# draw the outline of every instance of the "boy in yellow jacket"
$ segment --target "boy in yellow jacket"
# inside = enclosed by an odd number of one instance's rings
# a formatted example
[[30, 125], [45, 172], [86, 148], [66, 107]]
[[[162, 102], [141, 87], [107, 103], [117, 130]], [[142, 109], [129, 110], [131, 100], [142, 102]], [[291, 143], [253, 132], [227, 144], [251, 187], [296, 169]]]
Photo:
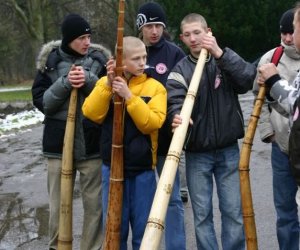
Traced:
[[156, 182], [154, 168], [156, 161], [158, 130], [164, 122], [166, 117], [167, 95], [164, 86], [159, 82], [154, 79], [147, 76], [144, 71], [147, 55], [146, 49], [144, 44], [140, 39], [133, 37], [124, 37], [123, 42], [123, 53], [124, 77], [115, 76], [115, 63], [112, 59], [107, 62], [107, 76], [102, 78], [96, 83], [96, 87], [86, 99], [83, 105], [82, 110], [84, 115], [93, 121], [102, 125], [102, 133], [101, 144], [103, 164], [102, 169], [103, 193], [103, 204], [104, 220], [106, 219], [111, 158], [113, 118], [113, 98], [115, 93], [124, 98], [124, 134], [123, 143], [124, 147], [123, 151], [124, 155], [124, 185], [122, 219], [121, 232], [121, 249], [127, 249], [127, 241], [130, 223], [132, 231], [132, 249], [139, 249], [146, 225], [156, 188]]

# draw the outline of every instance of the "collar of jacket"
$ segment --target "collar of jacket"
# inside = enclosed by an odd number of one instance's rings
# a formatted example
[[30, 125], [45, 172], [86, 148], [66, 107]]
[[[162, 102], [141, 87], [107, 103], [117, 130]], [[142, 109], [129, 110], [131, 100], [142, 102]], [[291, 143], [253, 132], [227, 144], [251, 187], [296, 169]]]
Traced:
[[[39, 53], [36, 64], [36, 68], [39, 70], [43, 70], [46, 64], [48, 57], [53, 50], [59, 48], [61, 44], [61, 40], [57, 40], [55, 41], [51, 41], [43, 45]], [[111, 55], [111, 53], [108, 49], [101, 45], [92, 43], [89, 48], [90, 50], [93, 49], [102, 52], [108, 59]]]
[[146, 75], [148, 74], [144, 73], [138, 76], [132, 76], [128, 81], [128, 85], [130, 84], [137, 85], [146, 81], [148, 76]]
[[288, 45], [284, 44], [281, 40], [281, 44], [284, 48], [284, 53], [289, 57], [295, 60], [299, 60], [300, 59], [300, 55], [297, 51], [295, 45]]
[[[191, 54], [188, 55], [189, 60], [195, 64], [197, 64], [198, 60], [198, 58], [196, 58]], [[206, 62], [210, 61], [211, 59], [212, 58], [210, 53], [208, 53], [208, 55], [206, 59]]]

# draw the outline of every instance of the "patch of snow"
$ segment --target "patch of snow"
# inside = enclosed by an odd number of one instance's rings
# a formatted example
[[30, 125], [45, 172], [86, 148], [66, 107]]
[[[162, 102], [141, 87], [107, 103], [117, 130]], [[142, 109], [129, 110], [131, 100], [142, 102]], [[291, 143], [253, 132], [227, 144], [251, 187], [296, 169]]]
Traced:
[[4, 138], [9, 136], [20, 130], [24, 130], [29, 127], [36, 124], [40, 123], [44, 120], [44, 116], [40, 111], [35, 108], [35, 109], [27, 111], [23, 111], [18, 113], [13, 114], [9, 114], [3, 119], [0, 118], [0, 138]]

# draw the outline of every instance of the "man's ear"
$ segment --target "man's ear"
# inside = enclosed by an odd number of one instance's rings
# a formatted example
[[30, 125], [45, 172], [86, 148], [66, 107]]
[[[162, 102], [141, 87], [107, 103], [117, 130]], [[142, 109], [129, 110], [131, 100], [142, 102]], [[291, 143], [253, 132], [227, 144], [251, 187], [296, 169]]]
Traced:
[[179, 37], [182, 42], [183, 40], [183, 34], [180, 34]]
[[207, 33], [210, 32], [212, 33], [211, 27], [210, 29], [208, 26], [207, 31]]

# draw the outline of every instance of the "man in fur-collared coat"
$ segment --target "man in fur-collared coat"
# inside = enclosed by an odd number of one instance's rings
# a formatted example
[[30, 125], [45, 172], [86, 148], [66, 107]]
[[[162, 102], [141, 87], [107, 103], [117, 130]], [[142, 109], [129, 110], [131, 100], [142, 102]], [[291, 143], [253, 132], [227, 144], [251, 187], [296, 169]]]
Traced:
[[45, 116], [43, 138], [43, 154], [47, 158], [48, 178], [49, 208], [50, 212], [49, 219], [49, 249], [57, 249], [60, 196], [60, 183], [63, 143], [67, 117], [70, 95], [72, 88], [78, 88], [78, 95], [75, 125], [74, 148], [73, 156], [74, 162], [73, 166], [74, 170], [73, 175], [74, 180], [78, 170], [80, 174], [80, 182], [83, 201], [84, 215], [80, 250], [100, 249], [103, 241], [102, 233], [101, 174], [100, 143], [101, 127], [84, 117], [81, 110], [82, 104], [94, 87], [97, 80], [106, 73], [105, 64], [110, 54], [107, 49], [99, 45], [91, 44], [91, 29], [87, 21], [77, 14], [70, 14], [64, 20], [61, 27], [62, 35], [62, 41], [53, 41], [43, 46], [38, 58], [37, 65], [38, 71], [32, 89], [33, 103]]

